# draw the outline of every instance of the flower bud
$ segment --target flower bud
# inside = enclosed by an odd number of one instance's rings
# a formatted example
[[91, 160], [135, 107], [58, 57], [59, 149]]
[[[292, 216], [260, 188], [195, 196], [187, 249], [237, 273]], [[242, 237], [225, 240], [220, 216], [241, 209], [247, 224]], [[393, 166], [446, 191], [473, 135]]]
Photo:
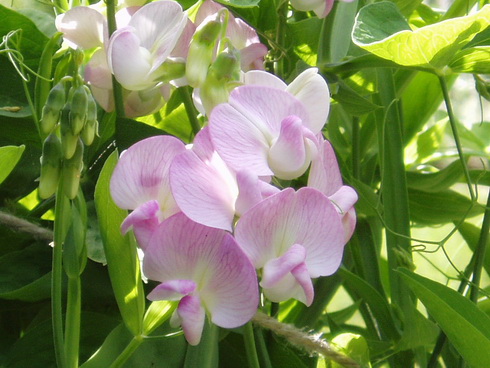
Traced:
[[70, 159], [74, 155], [76, 148], [78, 139], [78, 135], [74, 135], [71, 128], [70, 120], [69, 116], [71, 107], [69, 101], [64, 107], [61, 113], [60, 123], [61, 131], [61, 143], [63, 155], [64, 159]]
[[43, 144], [41, 160], [41, 176], [40, 176], [38, 193], [43, 200], [54, 194], [57, 188], [61, 171], [61, 160], [62, 156], [61, 151], [61, 144], [59, 138], [52, 132], [46, 139]]
[[224, 52], [219, 54], [216, 60], [209, 69], [208, 74], [200, 92], [201, 100], [207, 115], [211, 112], [212, 108], [221, 103], [228, 101], [230, 91], [237, 85], [240, 77], [240, 63], [239, 54], [234, 52]]
[[174, 58], [175, 59], [168, 58], [159, 68], [160, 75], [158, 80], [165, 83], [181, 78], [185, 76], [186, 67], [184, 59]]
[[51, 89], [49, 93], [45, 104], [42, 111], [41, 124], [41, 130], [43, 134], [47, 134], [51, 133], [54, 128], [59, 121], [60, 113], [66, 101], [65, 88], [63, 83], [58, 83]]
[[97, 108], [96, 103], [94, 99], [91, 94], [88, 97], [86, 120], [85, 124], [80, 134], [81, 139], [86, 146], [90, 146], [94, 139], [96, 134], [98, 134]]
[[71, 128], [73, 135], [78, 135], [82, 130], [86, 120], [87, 109], [88, 105], [88, 99], [86, 90], [82, 84], [80, 86], [70, 91], [70, 103], [71, 107], [69, 117]]
[[215, 45], [221, 30], [221, 23], [217, 21], [209, 21], [196, 31], [190, 45], [187, 59], [186, 72], [186, 76], [190, 85], [195, 88], [200, 87], [204, 82], [207, 74], [208, 68], [212, 61]]
[[75, 152], [71, 158], [63, 161], [63, 191], [69, 199], [74, 199], [78, 192], [80, 177], [83, 166], [83, 154], [84, 146], [81, 140], [77, 139]]

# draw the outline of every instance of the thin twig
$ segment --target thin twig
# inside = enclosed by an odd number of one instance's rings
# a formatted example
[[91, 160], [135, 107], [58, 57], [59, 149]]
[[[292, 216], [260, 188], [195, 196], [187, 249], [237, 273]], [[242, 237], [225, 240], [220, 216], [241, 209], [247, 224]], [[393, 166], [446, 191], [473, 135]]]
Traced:
[[320, 338], [316, 335], [312, 335], [304, 332], [289, 324], [282, 323], [271, 317], [259, 311], [253, 318], [252, 322], [262, 327], [272, 331], [278, 335], [283, 337], [293, 345], [302, 349], [311, 354], [313, 353], [320, 354], [329, 359], [345, 367], [351, 368], [360, 367], [360, 364], [348, 357], [333, 349], [328, 342]]

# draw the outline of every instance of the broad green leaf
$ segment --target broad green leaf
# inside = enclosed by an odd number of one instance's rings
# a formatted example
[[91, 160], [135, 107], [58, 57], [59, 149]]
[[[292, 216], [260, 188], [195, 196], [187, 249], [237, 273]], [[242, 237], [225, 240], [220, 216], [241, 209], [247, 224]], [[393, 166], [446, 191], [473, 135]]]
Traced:
[[135, 336], [141, 334], [143, 326], [143, 320], [145, 305], [145, 298], [141, 279], [139, 259], [136, 250], [136, 244], [132, 234], [122, 235], [120, 229], [121, 223], [127, 215], [127, 212], [117, 207], [111, 197], [109, 184], [111, 176], [117, 162], [117, 152], [113, 152], [107, 160], [100, 174], [95, 190], [96, 209], [111, 281], [121, 315], [127, 327]]
[[358, 276], [344, 268], [342, 268], [338, 271], [344, 281], [344, 285], [348, 291], [352, 292], [366, 303], [367, 303], [380, 328], [387, 337], [395, 341], [399, 337], [399, 333], [397, 329], [387, 300], [374, 288], [364, 280]]
[[32, 302], [49, 298], [51, 285], [51, 265], [50, 261], [51, 253], [51, 248], [44, 244], [35, 244], [19, 251], [12, 252], [0, 257], [0, 298], [6, 299], [28, 301]]
[[368, 99], [360, 95], [353, 89], [349, 87], [345, 82], [339, 81], [338, 84], [338, 92], [331, 97], [339, 103], [344, 107], [346, 111], [355, 116], [360, 116], [369, 113], [381, 107], [375, 104]]
[[438, 335], [439, 329], [436, 325], [421, 314], [418, 310], [411, 308], [406, 308], [406, 312], [409, 313], [405, 315], [405, 327], [401, 338], [396, 347], [397, 351], [411, 350], [421, 346], [428, 347], [432, 346]]
[[291, 42], [294, 48], [294, 52], [306, 63], [313, 66], [317, 64], [317, 50], [319, 38], [321, 33], [322, 21], [315, 17], [295, 22], [289, 23], [288, 26], [289, 33], [292, 39]]
[[432, 70], [442, 68], [450, 62], [456, 52], [472, 39], [475, 35], [485, 29], [490, 23], [490, 6], [483, 7], [480, 11], [469, 16], [451, 19], [412, 31], [394, 4], [390, 2], [380, 2], [365, 6], [358, 14], [353, 33], [353, 42], [360, 47], [380, 57], [391, 60], [400, 65], [424, 67]]
[[18, 147], [14, 146], [10, 146], [0, 147], [0, 184], [5, 180], [15, 167], [19, 161], [24, 151], [25, 147], [24, 145]]
[[424, 162], [424, 160], [431, 156], [440, 148], [444, 135], [447, 120], [442, 120], [444, 121], [439, 122], [417, 136], [416, 142], [417, 148], [417, 162]]
[[457, 53], [455, 57], [449, 65], [452, 71], [459, 73], [490, 74], [490, 46], [479, 46], [481, 47], [467, 48]]
[[422, 3], [422, 0], [389, 0], [396, 4], [400, 11], [403, 15], [408, 16]]
[[23, 9], [19, 9], [19, 13], [25, 16], [31, 20], [36, 26], [46, 37], [51, 38], [57, 31], [55, 24], [55, 17], [51, 14], [45, 12], [34, 8], [27, 8]]
[[447, 189], [460, 180], [463, 175], [461, 162], [455, 161], [440, 171], [432, 173], [424, 173], [409, 171], [406, 174], [408, 187], [414, 189], [426, 192], [433, 193], [439, 192]]
[[[369, 350], [367, 342], [363, 336], [351, 333], [344, 333], [334, 337], [331, 342], [338, 350], [347, 356], [359, 363], [361, 368], [371, 368]], [[329, 368], [340, 368], [344, 367], [342, 364], [331, 362], [325, 366]]]
[[471, 217], [484, 213], [482, 206], [474, 206], [469, 210], [472, 205], [471, 201], [468, 197], [451, 190], [445, 190], [434, 193], [416, 190], [414, 189], [409, 189], [409, 194], [410, 212], [411, 220], [421, 224], [435, 225], [436, 224], [442, 224], [461, 220], [464, 216]]
[[485, 368], [490, 367], [490, 318], [484, 313], [472, 302], [455, 291], [445, 286], [404, 269], [400, 269], [399, 272], [403, 279], [421, 301], [427, 309], [429, 313], [439, 325], [453, 345], [470, 366]]

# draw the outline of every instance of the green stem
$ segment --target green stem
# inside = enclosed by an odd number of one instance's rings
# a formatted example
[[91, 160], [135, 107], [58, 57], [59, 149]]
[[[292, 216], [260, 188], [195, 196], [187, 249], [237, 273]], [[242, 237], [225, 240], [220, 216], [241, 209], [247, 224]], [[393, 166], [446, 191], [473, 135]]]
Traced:
[[78, 367], [80, 335], [80, 325], [81, 303], [81, 282], [80, 277], [68, 278], [68, 292], [66, 316], [65, 337], [65, 347], [67, 363], [67, 367], [72, 368]]
[[184, 368], [193, 368], [197, 367], [202, 368], [213, 368], [218, 367], [219, 351], [218, 347], [219, 333], [219, 328], [210, 321], [206, 321], [203, 331], [200, 343], [195, 346], [188, 346], [184, 364]]
[[263, 332], [264, 332], [261, 328], [257, 328], [253, 331], [255, 331], [255, 335], [257, 343], [258, 353], [260, 356], [260, 361], [261, 365], [259, 365], [263, 368], [273, 368], [270, 359], [268, 351]]
[[[125, 117], [125, 111], [123, 97], [122, 88], [113, 75], [112, 78], [113, 93], [115, 105], [116, 115], [121, 118]], [[115, 15], [116, 11], [116, 4], [115, 0], [106, 0], [107, 12], [107, 19], [108, 23], [109, 37], [116, 31], [117, 27], [116, 19]]]
[[192, 130], [195, 136], [201, 129], [201, 125], [197, 117], [198, 113], [193, 104], [191, 95], [190, 90], [188, 86], [182, 87], [178, 89], [179, 92], [184, 104], [185, 109], [191, 125]]
[[244, 338], [245, 346], [249, 367], [254, 368], [260, 368], [255, 342], [254, 334], [254, 330], [252, 324], [252, 322], [248, 322], [244, 327]]
[[448, 87], [446, 82], [444, 76], [438, 76], [443, 96], [445, 102], [450, 124], [456, 146], [459, 158], [462, 165], [463, 170], [466, 180], [471, 200], [474, 201], [476, 200], [475, 194], [471, 183], [471, 179], [464, 155], [457, 128], [457, 124], [456, 120], [449, 95]]
[[470, 299], [476, 303], [478, 299], [479, 289], [484, 261], [490, 227], [490, 191], [489, 189], [486, 208], [481, 229], [480, 235], [475, 254], [475, 259], [470, 295]]
[[352, 167], [353, 177], [358, 180], [360, 180], [360, 141], [360, 123], [358, 117], [353, 117], [352, 124]]
[[133, 337], [133, 338], [123, 351], [111, 365], [110, 368], [118, 368], [123, 366], [124, 364], [132, 355], [142, 343], [144, 338], [140, 335], [136, 336]]
[[51, 292], [52, 306], [52, 318], [54, 345], [57, 366], [62, 368], [66, 366], [66, 358], [64, 346], [62, 311], [62, 281], [63, 277], [62, 260], [62, 244], [64, 240], [64, 224], [65, 218], [63, 213], [68, 200], [64, 194], [62, 189], [63, 185], [61, 179], [56, 195], [55, 213], [54, 236], [54, 240], [52, 266]]
[[278, 9], [278, 19], [276, 31], [276, 42], [278, 50], [277, 54], [275, 56], [276, 59], [274, 63], [274, 67], [275, 75], [282, 79], [284, 78], [284, 70], [285, 50], [284, 52], [286, 29], [287, 17], [287, 13], [289, 1], [283, 0]]

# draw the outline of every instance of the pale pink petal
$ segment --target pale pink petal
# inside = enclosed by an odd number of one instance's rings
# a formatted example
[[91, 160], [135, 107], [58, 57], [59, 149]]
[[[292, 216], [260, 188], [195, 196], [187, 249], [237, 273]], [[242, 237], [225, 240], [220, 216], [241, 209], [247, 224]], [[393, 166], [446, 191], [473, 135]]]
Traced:
[[[180, 209], [190, 218], [195, 221], [204, 225], [217, 228], [231, 231], [235, 210], [235, 202], [237, 194], [237, 185], [223, 161], [220, 170], [210, 162], [204, 162], [192, 151], [187, 151], [176, 157], [171, 167], [170, 174], [170, 181], [173, 195]], [[216, 156], [215, 161], [222, 160]]]
[[184, 29], [182, 33], [170, 55], [170, 56], [175, 57], [180, 57], [186, 59], [188, 54], [190, 44], [193, 35], [197, 27], [188, 19]]
[[99, 105], [107, 112], [112, 112], [114, 109], [114, 103], [113, 92], [112, 88], [108, 89], [98, 88], [94, 86], [90, 86], [92, 93], [93, 96]]
[[202, 24], [205, 19], [210, 16], [215, 14], [220, 10], [224, 8], [223, 6], [211, 0], [205, 0], [201, 5], [196, 15], [195, 22], [196, 26]]
[[86, 81], [92, 86], [103, 89], [108, 89], [112, 90], [112, 76], [111, 71], [107, 62], [107, 57], [105, 51], [102, 49], [100, 49], [95, 52], [90, 60], [86, 66], [84, 76]]
[[282, 80], [273, 74], [264, 71], [258, 70], [251, 70], [246, 72], [243, 76], [243, 80], [244, 84], [251, 85], [259, 85], [266, 86], [282, 90], [286, 90], [287, 86]]
[[125, 7], [116, 12], [116, 18], [117, 28], [119, 29], [128, 26], [134, 14], [140, 9], [143, 4], [139, 4], [141, 5]]
[[164, 282], [160, 284], [156, 287], [148, 294], [147, 298], [152, 301], [161, 300], [172, 300], [170, 301], [180, 300], [184, 296], [190, 294], [196, 290], [197, 286], [195, 282], [191, 280], [169, 280], [171, 281]]
[[264, 57], [267, 55], [268, 51], [267, 47], [261, 43], [254, 43], [240, 50], [241, 61], [241, 69], [244, 71], [255, 70], [253, 69], [264, 70]]
[[221, 327], [230, 328], [237, 327], [249, 321], [256, 311], [258, 304], [258, 288], [255, 270], [249, 260], [237, 245], [234, 239], [230, 234], [223, 230], [208, 227], [194, 222], [181, 213], [179, 213], [162, 222], [152, 238], [146, 251], [143, 266], [145, 274], [150, 279], [162, 282], [178, 279], [193, 280], [197, 285], [197, 289], [192, 295], [199, 295], [213, 322]]
[[84, 49], [89, 49], [103, 45], [104, 36], [104, 32], [107, 32], [107, 29], [105, 17], [97, 11], [88, 7], [82, 6], [71, 9], [63, 14], [59, 15], [56, 19], [55, 24], [58, 31], [63, 33], [63, 37], [75, 45]]
[[297, 100], [287, 92], [268, 87], [252, 85], [246, 85], [234, 89], [230, 95], [229, 103], [221, 104], [214, 108], [210, 117], [210, 130], [214, 146], [225, 162], [235, 171], [248, 170], [259, 176], [265, 176], [274, 174], [268, 164], [268, 151], [274, 140], [280, 132], [282, 120], [288, 116], [293, 115], [298, 116], [301, 120], [308, 119], [307, 114], [302, 103]]
[[238, 243], [253, 262], [256, 268], [262, 268], [269, 260], [282, 256], [293, 244], [300, 244], [307, 250], [306, 262], [311, 278], [329, 275], [336, 271], [340, 264], [345, 243], [344, 230], [340, 218], [335, 207], [328, 198], [316, 189], [305, 187], [295, 192], [290, 188], [265, 199], [245, 213], [239, 220], [235, 230], [235, 236]]
[[298, 299], [301, 301], [307, 306], [310, 306], [313, 301], [314, 297], [314, 290], [312, 280], [305, 262], [303, 262], [290, 271], [294, 277], [303, 290], [305, 298]]
[[320, 143], [318, 155], [312, 160], [308, 181], [308, 186], [315, 188], [319, 190], [326, 195], [329, 196], [333, 195], [342, 185], [342, 178], [333, 147], [331, 145], [327, 140], [320, 138], [322, 142]]
[[182, 327], [185, 337], [189, 344], [194, 346], [199, 344], [204, 326], [205, 318], [205, 311], [201, 304], [201, 300], [198, 296], [188, 295], [182, 298], [176, 311], [180, 318]]
[[260, 285], [265, 288], [270, 288], [276, 285], [283, 277], [305, 261], [307, 252], [305, 248], [299, 244], [294, 244], [283, 254], [279, 257], [269, 260], [264, 266]]
[[141, 43], [141, 46], [150, 51], [153, 56], [151, 72], [155, 71], [165, 60], [170, 55], [187, 23], [187, 18], [180, 5], [176, 2], [172, 1], [163, 0], [147, 4], [138, 10], [131, 19], [129, 25], [135, 28], [135, 31]]
[[152, 200], [139, 206], [127, 216], [121, 225], [121, 232], [125, 234], [132, 228], [137, 241], [141, 249], [146, 249], [150, 239], [158, 225], [160, 221], [160, 206], [156, 200]]
[[135, 209], [140, 205], [151, 200], [157, 200], [164, 218], [174, 213], [178, 210], [170, 191], [168, 173], [170, 165], [175, 156], [185, 151], [185, 147], [183, 143], [177, 139], [171, 136], [157, 136], [145, 139], [135, 144], [122, 154], [112, 176], [110, 186], [111, 190], [111, 194], [115, 202], [120, 208], [127, 209]]
[[333, 195], [329, 196], [330, 200], [338, 207], [340, 213], [343, 214], [349, 211], [354, 205], [358, 201], [358, 196], [355, 190], [348, 186], [341, 186]]
[[309, 68], [296, 77], [294, 81], [285, 89], [292, 94], [305, 105], [309, 115], [309, 121], [303, 123], [308, 128], [315, 134], [320, 133], [327, 120], [330, 108], [330, 92], [327, 84], [316, 68]]
[[125, 113], [127, 117], [136, 117], [148, 115], [156, 112], [162, 108], [166, 102], [166, 101], [162, 94], [162, 88], [151, 88], [146, 90], [134, 91], [124, 91]]
[[296, 116], [287, 116], [281, 123], [281, 129], [278, 137], [269, 150], [268, 162], [270, 167], [277, 177], [284, 179], [292, 179], [300, 176], [305, 172], [309, 163], [307, 159], [307, 154], [305, 145], [305, 141], [303, 137], [303, 125], [301, 120]]
[[246, 170], [237, 172], [236, 177], [238, 188], [238, 196], [235, 203], [235, 211], [237, 216], [241, 216], [245, 212], [263, 199], [280, 191], [279, 189], [261, 180], [254, 174]]
[[150, 87], [154, 82], [150, 75], [152, 65], [151, 54], [146, 48], [142, 47], [139, 37], [135, 33], [134, 27], [123, 27], [112, 34], [108, 48], [108, 63], [115, 77], [124, 88], [131, 90], [141, 90]]

